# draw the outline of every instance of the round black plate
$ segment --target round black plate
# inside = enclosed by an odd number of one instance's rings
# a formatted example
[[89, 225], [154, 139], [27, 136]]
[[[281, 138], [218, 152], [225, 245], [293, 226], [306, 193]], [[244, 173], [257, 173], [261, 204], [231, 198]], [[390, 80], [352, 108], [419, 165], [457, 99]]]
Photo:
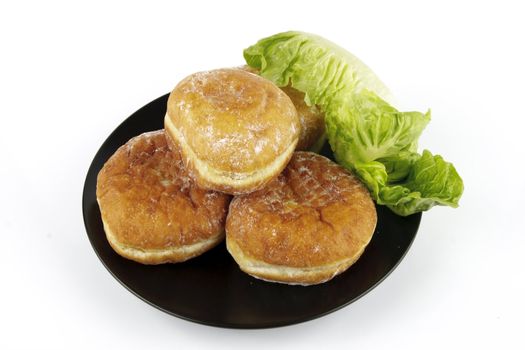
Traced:
[[[388, 208], [378, 206], [378, 225], [371, 242], [360, 259], [345, 272], [328, 282], [320, 285], [305, 287], [265, 282], [251, 277], [241, 271], [222, 244], [201, 256], [183, 263], [147, 266], [122, 258], [113, 251], [106, 239], [96, 199], [96, 180], [98, 172], [106, 161], [117, 149], [131, 138], [144, 132], [162, 129], [168, 95], [164, 95], [148, 104], [129, 117], [108, 137], [96, 155], [87, 174], [83, 194], [83, 211], [85, 226], [93, 248], [104, 265], [117, 280], [138, 297], [161, 310], [178, 317], [192, 321], [214, 326], [238, 328], [261, 328], [283, 326], [310, 320], [336, 310], [356, 300], [381, 282], [398, 264], [406, 253], [415, 237], [422, 215], [416, 214], [405, 218], [395, 215]], [[331, 151], [326, 147], [323, 153], [331, 158]]]

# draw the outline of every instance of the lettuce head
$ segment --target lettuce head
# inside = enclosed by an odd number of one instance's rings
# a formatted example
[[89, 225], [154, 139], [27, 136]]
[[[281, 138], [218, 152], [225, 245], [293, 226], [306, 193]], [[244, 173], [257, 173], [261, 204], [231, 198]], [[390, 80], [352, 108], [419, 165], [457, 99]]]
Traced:
[[285, 32], [265, 38], [243, 51], [247, 64], [259, 70], [261, 75], [279, 86], [289, 85], [305, 93], [305, 103], [318, 105], [324, 112], [328, 139], [337, 162], [355, 173], [368, 188], [377, 204], [386, 205], [397, 214], [404, 216], [427, 210], [436, 205], [457, 207], [463, 191], [463, 182], [452, 164], [426, 150], [421, 154], [417, 153], [418, 139], [430, 120], [430, 112], [400, 112], [391, 105], [392, 96], [387, 88], [372, 71], [356, 57], [337, 45], [316, 35], [300, 32]]

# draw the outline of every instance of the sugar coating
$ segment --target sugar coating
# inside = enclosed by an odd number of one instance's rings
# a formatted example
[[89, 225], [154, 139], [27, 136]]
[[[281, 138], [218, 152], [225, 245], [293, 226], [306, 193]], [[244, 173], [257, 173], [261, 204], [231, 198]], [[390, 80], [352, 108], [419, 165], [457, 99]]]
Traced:
[[215, 169], [234, 172], [247, 172], [254, 171], [268, 165], [298, 139], [300, 128], [296, 109], [288, 96], [269, 81], [253, 74], [234, 69], [222, 69], [192, 74], [179, 83], [170, 95], [168, 103], [168, 114], [171, 121], [183, 136], [184, 140], [201, 160], [205, 161]]

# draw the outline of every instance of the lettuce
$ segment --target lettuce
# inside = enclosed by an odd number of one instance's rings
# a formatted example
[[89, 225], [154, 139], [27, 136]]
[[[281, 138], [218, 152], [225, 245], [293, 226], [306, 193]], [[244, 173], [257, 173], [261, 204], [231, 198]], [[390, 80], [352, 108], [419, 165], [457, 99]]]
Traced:
[[[432, 155], [430, 151], [424, 150], [422, 154], [413, 153], [401, 158], [397, 162], [393, 159], [356, 164], [354, 170], [371, 191], [372, 195], [378, 204], [386, 205], [397, 214], [404, 216], [429, 209], [436, 205], [442, 205], [456, 207], [463, 191], [463, 181], [452, 164], [445, 161], [438, 155]], [[399, 175], [404, 177], [401, 181]]]
[[397, 214], [404, 216], [429, 209], [436, 205], [457, 207], [463, 188], [463, 183], [453, 165], [444, 161], [440, 155], [433, 156], [428, 150], [421, 155], [417, 153], [417, 141], [423, 130], [430, 120], [430, 111], [424, 114], [417, 112], [400, 112], [371, 92], [364, 90], [353, 95], [346, 107], [326, 114], [327, 135], [337, 161], [348, 169], [352, 169], [367, 186], [376, 202], [382, 205], [386, 205]]
[[337, 45], [321, 37], [307, 33], [292, 31], [274, 35], [260, 40], [254, 45], [244, 50], [244, 57], [248, 65], [259, 70], [260, 75], [272, 81], [280, 87], [290, 84], [295, 88], [305, 93], [305, 102], [309, 105], [315, 104], [323, 108], [334, 103], [337, 98], [344, 97], [349, 93], [359, 91], [365, 88], [373, 91], [387, 101], [391, 101], [392, 96], [388, 89], [370, 69], [356, 57]]
[[261, 75], [280, 86], [290, 85], [305, 93], [305, 103], [318, 105], [324, 112], [328, 139], [337, 162], [355, 173], [366, 185], [377, 203], [388, 207], [397, 214], [404, 216], [427, 210], [436, 205], [456, 207], [463, 191], [463, 182], [452, 164], [426, 150], [421, 154], [417, 153], [418, 139], [430, 120], [430, 112], [400, 112], [389, 103], [391, 96], [386, 87], [367, 66], [345, 50], [318, 36], [300, 32], [285, 32], [263, 39], [243, 52], [247, 64], [259, 70]]
[[325, 120], [328, 138], [335, 153], [336, 159], [342, 164], [350, 168], [357, 162], [366, 162], [398, 155], [401, 151], [409, 151], [417, 149], [417, 140], [430, 120], [430, 111], [425, 114], [417, 112], [400, 112], [373, 93], [365, 89], [358, 93], [350, 93], [345, 104], [333, 108], [328, 107]]

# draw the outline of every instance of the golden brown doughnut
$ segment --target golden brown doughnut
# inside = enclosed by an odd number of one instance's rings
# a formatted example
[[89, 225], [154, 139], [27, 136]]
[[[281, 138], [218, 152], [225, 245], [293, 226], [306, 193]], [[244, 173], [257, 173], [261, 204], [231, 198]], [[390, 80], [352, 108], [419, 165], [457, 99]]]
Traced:
[[325, 282], [344, 271], [358, 259], [371, 239], [377, 222], [376, 209], [368, 191], [355, 176], [325, 157], [309, 152], [296, 152], [283, 173], [264, 188], [253, 193], [236, 197], [231, 202], [226, 224], [226, 241], [228, 250], [243, 271], [257, 278], [282, 283], [307, 285]]
[[[309, 151], [318, 152], [322, 147], [326, 139], [324, 117], [324, 115], [318, 107], [314, 105], [310, 106], [307, 105], [304, 99], [306, 94], [290, 86], [280, 87], [290, 98], [294, 105], [298, 113], [300, 124], [300, 133], [296, 151]], [[258, 74], [258, 70], [246, 65], [245, 65], [238, 68], [254, 74]]]
[[180, 148], [184, 162], [191, 175], [200, 187], [232, 194], [248, 193], [260, 188], [277, 176], [287, 164], [297, 144], [300, 129], [296, 109], [288, 96], [268, 80], [251, 73], [236, 69], [220, 69], [193, 74], [181, 81], [170, 94], [165, 121], [165, 127], [169, 140]]
[[97, 197], [107, 238], [114, 250], [123, 257], [145, 264], [153, 264], [181, 262], [205, 252], [223, 240], [225, 220], [230, 199], [228, 195], [197, 188], [186, 173], [179, 152], [169, 150], [166, 140], [165, 134], [162, 130], [142, 134], [133, 138], [115, 152], [99, 172], [97, 180]]

